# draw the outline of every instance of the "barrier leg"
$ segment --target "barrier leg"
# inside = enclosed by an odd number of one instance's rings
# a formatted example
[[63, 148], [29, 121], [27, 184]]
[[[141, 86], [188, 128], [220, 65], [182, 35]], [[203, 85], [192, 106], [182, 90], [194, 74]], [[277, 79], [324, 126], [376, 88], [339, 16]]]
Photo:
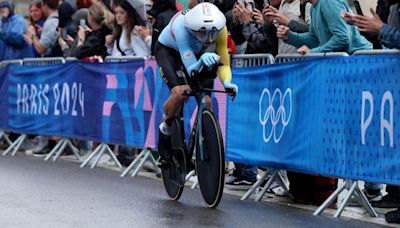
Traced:
[[80, 166], [80, 168], [84, 168], [91, 160], [93, 157], [97, 155], [102, 147], [102, 144], [101, 144], [96, 147], [96, 148], [89, 156]]
[[315, 216], [319, 215], [333, 202], [346, 187], [346, 183], [344, 183], [336, 189], [333, 194], [330, 195], [325, 201], [313, 214]]
[[160, 169], [157, 165], [157, 162], [153, 156], [151, 152], [152, 151], [149, 151], [150, 155], [148, 160], [151, 162], [156, 173], [157, 174], [161, 174], [161, 170]]
[[274, 169], [272, 174], [270, 178], [267, 182], [265, 186], [264, 187], [256, 198], [255, 201], [260, 201], [264, 195], [265, 193], [269, 188], [272, 184], [273, 182], [276, 178], [278, 174], [278, 170], [276, 169]]
[[55, 155], [52, 160], [53, 160], [54, 163], [58, 157], [63, 153], [68, 143], [67, 144], [67, 139], [63, 139], [63, 141], [62, 139], [63, 143], [60, 147], [58, 151]]
[[71, 149], [78, 161], [79, 159], [80, 161], [81, 156], [80, 158], [79, 152], [79, 148], [78, 150], [74, 144], [73, 146], [73, 144], [68, 138], [67, 143], [68, 145]]
[[116, 164], [118, 167], [122, 169], [122, 165], [121, 164], [116, 157], [111, 149], [107, 146], [106, 145], [106, 149], [112, 159]]
[[4, 140], [8, 145], [11, 145], [12, 143], [10, 139], [8, 137], [4, 131], [0, 131], [0, 141]]
[[289, 191], [289, 188], [287, 184], [282, 176], [278, 170], [277, 180], [279, 185], [287, 192]]
[[11, 152], [12, 151], [13, 151], [12, 154], [14, 157], [16, 153], [27, 136], [26, 134], [22, 134], [3, 152], [3, 156], [4, 156]]
[[139, 171], [142, 167], [145, 162], [148, 158], [150, 156], [152, 156], [150, 151], [146, 149], [140, 153], [144, 153], [144, 154], [139, 164], [136, 168], [132, 173], [131, 177], [135, 177]]
[[185, 178], [185, 182], [186, 182], [192, 177], [196, 175], [195, 170], [193, 170], [187, 174]]
[[107, 145], [108, 144], [102, 143], [102, 147], [98, 153], [97, 157], [96, 158], [92, 164], [90, 168], [93, 169], [97, 164], [104, 153], [106, 149]]
[[355, 193], [358, 197], [360, 202], [366, 210], [370, 215], [372, 217], [378, 217], [377, 213], [375, 211], [369, 202], [367, 198], [364, 193], [360, 190], [358, 186], [356, 187]]
[[125, 177], [135, 166], [136, 168], [136, 165], [141, 159], [143, 155], [143, 153], [140, 153], [135, 159], [125, 170], [121, 175], [120, 177]]
[[196, 180], [191, 187], [191, 189], [193, 189], [197, 188], [199, 184], [198, 179], [196, 179]]
[[348, 203], [348, 202], [353, 194], [354, 194], [354, 192], [358, 184], [358, 181], [354, 181], [352, 184], [350, 189], [347, 195], [342, 203], [334, 215], [335, 219], [336, 218], [340, 217], [341, 214]]
[[24, 134], [20, 136], [21, 138], [17, 145], [15, 147], [12, 153], [12, 157], [13, 155], [14, 157], [20, 148], [22, 144], [25, 140], [27, 136], [28, 135]]
[[241, 200], [247, 200], [257, 189], [268, 176], [269, 174], [270, 173], [266, 171], [261, 178], [257, 180], [255, 184], [253, 184], [249, 190], [242, 196]]
[[139, 154], [143, 154], [140, 159], [141, 159], [140, 163], [139, 163], [134, 171], [133, 171], [131, 176], [133, 177], [136, 176], [139, 171], [143, 166], [146, 161], [150, 161], [152, 164], [155, 172], [160, 174], [161, 172], [157, 165], [157, 163], [154, 158], [152, 154], [150, 149], [146, 148]]
[[55, 146], [47, 155], [44, 160], [44, 161], [48, 161], [54, 154], [58, 152], [59, 148], [64, 144], [64, 139], [63, 139], [59, 141]]

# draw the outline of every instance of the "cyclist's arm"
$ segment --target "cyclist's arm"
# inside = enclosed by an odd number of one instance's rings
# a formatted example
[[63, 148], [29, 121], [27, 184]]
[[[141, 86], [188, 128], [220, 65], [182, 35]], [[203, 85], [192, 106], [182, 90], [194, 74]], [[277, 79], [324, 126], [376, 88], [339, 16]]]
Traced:
[[188, 32], [183, 28], [179, 29], [174, 29], [175, 37], [176, 41], [181, 58], [184, 65], [189, 75], [191, 75], [193, 71], [198, 71], [202, 65], [202, 61], [197, 59], [195, 55], [194, 51], [190, 45], [190, 42], [192, 38]]
[[218, 73], [219, 79], [220, 77], [221, 82], [231, 82], [232, 78], [232, 76], [230, 64], [230, 60], [227, 46], [227, 42], [228, 32], [226, 26], [221, 32], [217, 38], [216, 43], [216, 51], [219, 56], [220, 56], [220, 60], [223, 65], [219, 67]]

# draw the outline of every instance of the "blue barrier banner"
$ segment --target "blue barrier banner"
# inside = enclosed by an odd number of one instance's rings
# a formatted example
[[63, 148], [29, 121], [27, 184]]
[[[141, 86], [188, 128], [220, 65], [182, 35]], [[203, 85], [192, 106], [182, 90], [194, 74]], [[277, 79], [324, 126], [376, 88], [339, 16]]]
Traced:
[[239, 69], [234, 70], [234, 81], [239, 84], [240, 93], [234, 103], [228, 105], [227, 118], [227, 160], [292, 170], [301, 172], [356, 179], [383, 183], [400, 184], [400, 106], [400, 55], [383, 55], [381, 56], [361, 56], [318, 59], [308, 61]]
[[[20, 133], [76, 138], [99, 141], [113, 144], [128, 145], [138, 147], [156, 148], [158, 126], [162, 118], [163, 106], [169, 95], [169, 90], [160, 77], [154, 60], [148, 60], [126, 63], [92, 63], [75, 62], [66, 64], [43, 66], [19, 66], [13, 65], [6, 68], [0, 68], [0, 97], [0, 109], [2, 113], [0, 117], [0, 129]], [[217, 115], [221, 112], [220, 119], [221, 126], [224, 136], [226, 105], [226, 95], [216, 94], [213, 98], [213, 106]], [[194, 122], [196, 111], [196, 102], [191, 98], [184, 108], [186, 134], [189, 134], [190, 127]], [[217, 81], [214, 86], [220, 90], [224, 87]]]
[[[0, 128], [8, 130], [23, 133], [83, 138], [100, 141], [143, 146], [147, 135], [154, 102], [154, 94], [147, 91], [155, 91], [155, 75], [152, 71], [149, 77], [144, 77], [145, 61], [139, 61], [134, 63], [124, 64], [97, 64], [77, 63], [31, 67], [13, 65], [8, 68], [8, 74], [4, 77], [0, 93], [3, 98], [0, 104], [3, 111], [0, 121]], [[154, 70], [150, 66], [149, 70]], [[161, 118], [160, 116], [152, 118]]]

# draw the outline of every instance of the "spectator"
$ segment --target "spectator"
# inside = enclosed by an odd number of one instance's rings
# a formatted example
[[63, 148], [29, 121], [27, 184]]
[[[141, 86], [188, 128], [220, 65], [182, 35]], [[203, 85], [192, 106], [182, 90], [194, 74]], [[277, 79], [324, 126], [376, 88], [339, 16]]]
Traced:
[[[243, 2], [245, 3], [239, 2], [235, 3], [232, 12], [232, 20], [233, 26], [231, 29], [231, 33], [233, 40], [237, 43], [241, 43], [241, 35], [247, 43], [245, 47], [246, 47], [244, 52], [247, 54], [262, 53], [270, 53], [276, 56], [278, 47], [278, 41], [276, 35], [276, 28], [272, 26], [264, 26], [264, 19], [261, 12], [263, 8], [263, 1], [257, 1], [247, 0]], [[281, 0], [274, 0], [270, 2], [276, 7], [279, 7]], [[242, 48], [238, 48], [239, 51]]]
[[[43, 28], [43, 26], [46, 20], [44, 14], [42, 7], [42, 0], [38, 0], [33, 2], [29, 5], [29, 22], [28, 27], [32, 26], [35, 28], [38, 38], [40, 38]], [[33, 46], [32, 45], [32, 40], [29, 34], [25, 32], [24, 37], [27, 43], [32, 46], [32, 49], [34, 57], [40, 57], [41, 55], [37, 52], [35, 47]]]
[[[104, 2], [105, 1], [99, 0], [89, 0], [91, 1], [91, 5], [97, 4], [100, 5], [104, 12], [105, 24], [105, 25], [109, 26], [110, 29], [112, 29], [112, 26], [114, 23], [115, 18], [113, 13], [112, 13]], [[118, 3], [118, 1], [115, 2]], [[115, 8], [115, 3], [114, 6]]]
[[39, 39], [36, 29], [32, 25], [28, 29], [28, 33], [31, 38], [32, 44], [37, 52], [42, 56], [47, 57], [53, 57], [62, 56], [61, 50], [58, 45], [57, 41], [58, 37], [57, 27], [59, 22], [58, 8], [59, 0], [43, 0], [42, 3], [43, 3], [42, 7], [44, 13], [47, 18], [44, 24], [42, 33]]
[[58, 11], [59, 15], [59, 24], [58, 26], [61, 33], [61, 38], [66, 39], [67, 37], [68, 36], [72, 36], [70, 37], [75, 38], [77, 34], [76, 27], [74, 22], [72, 19], [72, 17], [75, 12], [74, 8], [70, 5], [70, 3], [65, 2], [60, 4]]
[[[268, 24], [277, 25], [283, 25], [288, 26], [290, 30], [296, 32], [301, 33], [308, 32], [310, 21], [310, 12], [311, 4], [304, 2], [302, 4], [300, 0], [283, 0], [280, 5], [279, 10], [273, 6], [269, 6], [265, 7], [263, 11], [263, 15]], [[282, 39], [279, 39], [278, 54], [296, 53], [297, 49], [293, 46], [284, 42]]]
[[[108, 53], [112, 56], [150, 56], [150, 48], [151, 36], [149, 36], [149, 29], [146, 37], [141, 37], [136, 31], [144, 24], [140, 17], [136, 11], [128, 1], [124, 0], [115, 3], [115, 7], [114, 10], [116, 18], [115, 30], [113, 35], [107, 37]], [[146, 45], [145, 39], [147, 39], [149, 44]], [[141, 30], [142, 34], [145, 32]]]
[[101, 56], [103, 59], [107, 54], [107, 49], [105, 46], [105, 37], [111, 33], [111, 31], [105, 24], [104, 11], [102, 7], [98, 4], [94, 4], [89, 8], [88, 21], [89, 26], [80, 26], [77, 37], [69, 50], [67, 56], [71, 57], [75, 57], [81, 59], [88, 57], [95, 56]]
[[[78, 10], [72, 16], [72, 22], [74, 29], [74, 31], [78, 31], [79, 27], [81, 23], [86, 25], [88, 20], [88, 9], [84, 8], [82, 8]], [[67, 35], [66, 37], [61, 35], [59, 36], [58, 41], [60, 47], [61, 47], [63, 54], [64, 57], [69, 57], [70, 52], [70, 48], [74, 42], [77, 36], [77, 33], [75, 32], [74, 36]]]
[[16, 59], [20, 59], [26, 57], [32, 57], [32, 51], [30, 47], [26, 42], [23, 35], [27, 29], [27, 25], [25, 21], [21, 15], [14, 13], [14, 5], [12, 1], [6, 0], [0, 0], [0, 13], [1, 19], [0, 28], [0, 60]]
[[310, 30], [309, 32], [300, 34], [295, 32], [291, 32], [287, 26], [280, 25], [277, 32], [278, 37], [284, 40], [288, 43], [299, 48], [297, 51], [302, 54], [312, 53], [335, 52], [346, 52], [350, 54], [358, 50], [367, 50], [372, 49], [372, 44], [362, 37], [357, 29], [346, 24], [345, 20], [342, 20], [340, 15], [342, 11], [351, 12], [351, 11], [347, 3], [343, 0], [306, 0], [313, 5], [311, 9], [311, 19]]
[[152, 39], [151, 50], [151, 54], [154, 55], [154, 48], [159, 36], [162, 31], [168, 24], [170, 20], [177, 12], [176, 5], [176, 1], [174, 0], [154, 0], [152, 8], [147, 12], [153, 19], [154, 20], [153, 25]]

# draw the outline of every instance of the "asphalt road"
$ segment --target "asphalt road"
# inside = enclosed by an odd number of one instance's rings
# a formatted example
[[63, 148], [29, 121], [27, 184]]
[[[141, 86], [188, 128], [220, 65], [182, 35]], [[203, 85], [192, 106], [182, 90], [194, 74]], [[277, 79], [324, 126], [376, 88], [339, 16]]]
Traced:
[[80, 169], [78, 164], [64, 161], [48, 162], [31, 157], [19, 155], [15, 157], [0, 156], [0, 227], [4, 228], [13, 227], [58, 227], [180, 227], [342, 227], [379, 227], [374, 224], [345, 218], [335, 219], [329, 216], [313, 216], [311, 211], [263, 202], [242, 201], [236, 196], [225, 194], [222, 199], [220, 206], [216, 209], [209, 209], [204, 206], [199, 190], [192, 190], [187, 187], [178, 203], [167, 199], [161, 181], [139, 176], [134, 178], [119, 178], [120, 173], [110, 170], [101, 168], [91, 169]]

